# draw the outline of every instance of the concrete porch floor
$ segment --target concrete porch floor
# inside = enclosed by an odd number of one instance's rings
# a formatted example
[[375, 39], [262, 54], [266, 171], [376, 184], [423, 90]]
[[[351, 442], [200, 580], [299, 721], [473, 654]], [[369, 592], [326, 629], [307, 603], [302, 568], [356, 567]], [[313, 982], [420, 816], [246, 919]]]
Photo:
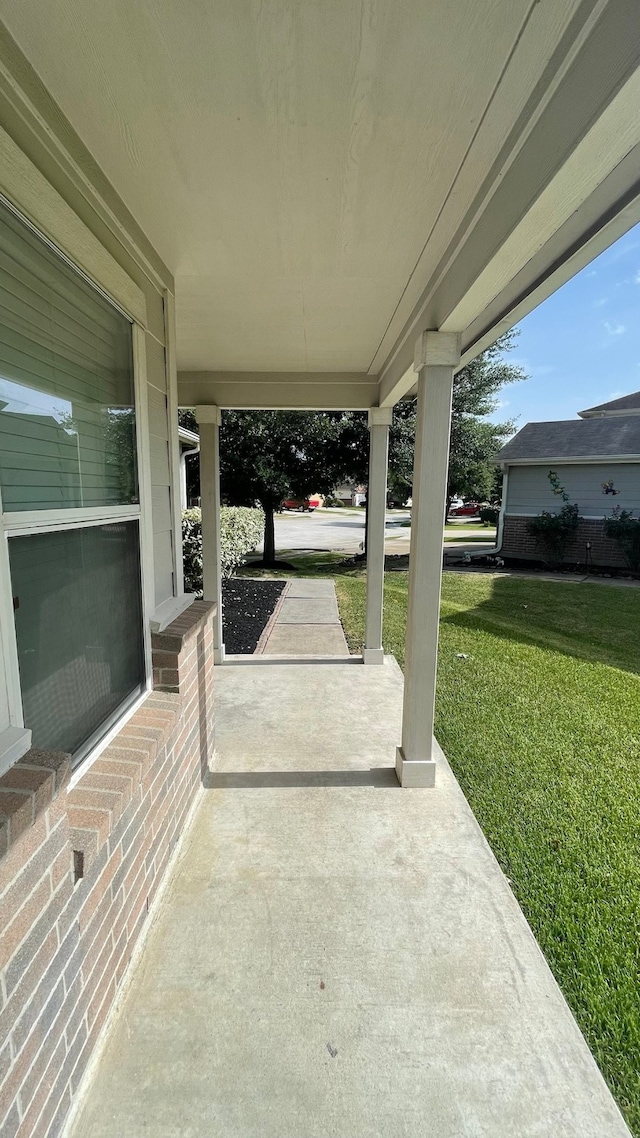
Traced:
[[78, 1138], [381, 1138], [520, 1138], [621, 1138], [629, 1133], [443, 755], [436, 790], [401, 790], [391, 769], [400, 727], [402, 676], [393, 659], [382, 666], [312, 665], [226, 666], [216, 669], [217, 751], [213, 773], [142, 954], [68, 1135]]

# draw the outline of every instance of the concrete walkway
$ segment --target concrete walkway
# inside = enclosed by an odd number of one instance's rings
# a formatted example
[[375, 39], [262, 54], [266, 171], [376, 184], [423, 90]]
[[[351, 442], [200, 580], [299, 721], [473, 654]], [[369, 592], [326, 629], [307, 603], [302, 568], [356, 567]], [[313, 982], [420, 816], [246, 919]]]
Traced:
[[136, 973], [109, 1030], [108, 1040], [68, 1138], [534, 1138], [629, 1138], [623, 1121], [443, 756], [435, 790], [401, 790], [390, 768], [401, 725], [402, 677], [391, 658], [382, 667], [327, 664], [216, 668], [217, 756], [205, 795], [161, 904]]
[[285, 656], [349, 656], [349, 651], [339, 615], [334, 584], [332, 580], [323, 580], [298, 578], [287, 583], [272, 617], [256, 650], [257, 654]]

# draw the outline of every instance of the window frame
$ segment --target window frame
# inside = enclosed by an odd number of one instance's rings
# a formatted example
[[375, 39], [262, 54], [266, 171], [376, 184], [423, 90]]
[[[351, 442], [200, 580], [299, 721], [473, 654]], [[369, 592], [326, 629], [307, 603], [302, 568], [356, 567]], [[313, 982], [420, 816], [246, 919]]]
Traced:
[[[0, 486], [0, 688], [7, 696], [0, 703], [0, 777], [31, 747], [31, 732], [24, 724], [8, 542], [14, 537], [97, 526], [125, 520], [138, 520], [139, 542], [144, 673], [142, 683], [143, 689], [129, 705], [126, 700], [119, 715], [117, 708], [105, 721], [105, 731], [79, 760], [73, 771], [77, 779], [99, 755], [145, 699], [152, 687], [151, 622], [154, 611], [154, 584], [151, 473], [147, 387], [145, 331], [143, 326], [63, 252], [9, 201], [0, 193], [0, 201], [100, 295], [127, 319], [132, 331], [132, 356], [138, 487], [139, 504], [28, 511], [4, 511]], [[86, 742], [91, 744], [93, 734]]]

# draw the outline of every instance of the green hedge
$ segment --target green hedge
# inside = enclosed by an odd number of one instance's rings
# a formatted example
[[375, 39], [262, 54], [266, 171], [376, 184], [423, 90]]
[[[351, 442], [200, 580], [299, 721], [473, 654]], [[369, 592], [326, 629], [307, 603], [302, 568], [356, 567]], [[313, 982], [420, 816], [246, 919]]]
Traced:
[[[242, 563], [246, 554], [255, 549], [263, 536], [264, 528], [264, 513], [260, 508], [237, 507], [222, 507], [220, 519], [221, 543], [221, 564], [223, 577], [230, 577], [236, 567]], [[202, 549], [201, 512], [200, 508], [193, 508], [182, 512], [183, 557], [185, 581], [185, 590], [202, 595]]]

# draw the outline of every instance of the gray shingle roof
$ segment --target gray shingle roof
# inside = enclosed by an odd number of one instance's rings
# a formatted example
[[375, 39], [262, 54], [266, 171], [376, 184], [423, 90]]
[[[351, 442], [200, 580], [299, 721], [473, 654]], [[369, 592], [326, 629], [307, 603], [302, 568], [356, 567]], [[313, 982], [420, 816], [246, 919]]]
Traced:
[[510, 462], [529, 459], [533, 461], [547, 459], [608, 457], [626, 455], [640, 456], [640, 414], [562, 421], [528, 423], [505, 445], [496, 457], [495, 462]]
[[605, 412], [621, 412], [634, 410], [640, 412], [640, 391], [638, 391], [599, 405], [577, 412], [581, 416], [589, 416]]

